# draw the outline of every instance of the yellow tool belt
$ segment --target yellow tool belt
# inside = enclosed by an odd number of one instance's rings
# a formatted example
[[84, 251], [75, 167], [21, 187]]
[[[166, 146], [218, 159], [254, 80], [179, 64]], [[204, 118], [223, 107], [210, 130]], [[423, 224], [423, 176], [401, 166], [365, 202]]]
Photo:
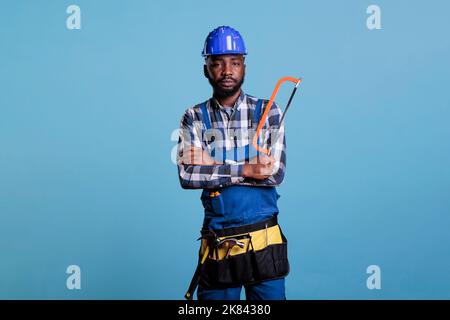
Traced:
[[[268, 227], [264, 227], [264, 229], [242, 234], [233, 235], [226, 237], [218, 237], [218, 240], [224, 243], [210, 252], [209, 258], [216, 260], [221, 260], [233, 256], [246, 253], [251, 250], [257, 251], [265, 249], [267, 246], [277, 244], [283, 244], [282, 234], [279, 225]], [[202, 237], [202, 241], [200, 251], [200, 256], [203, 256], [208, 245], [208, 239]], [[226, 241], [227, 239], [236, 240], [243, 244], [242, 247]]]
[[266, 280], [284, 277], [289, 273], [289, 264], [287, 256], [287, 240], [277, 222], [276, 216], [270, 219], [249, 225], [217, 230], [202, 230], [201, 243], [199, 253], [199, 265], [201, 265], [200, 284], [205, 287], [215, 288], [228, 287], [255, 283]]

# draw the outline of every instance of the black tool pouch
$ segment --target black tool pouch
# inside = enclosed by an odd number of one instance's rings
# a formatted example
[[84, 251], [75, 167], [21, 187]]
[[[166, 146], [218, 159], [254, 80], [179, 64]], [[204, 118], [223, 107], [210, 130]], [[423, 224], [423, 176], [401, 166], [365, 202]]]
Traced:
[[[269, 219], [269, 220], [250, 225], [240, 227], [223, 229], [213, 231], [220, 237], [232, 237], [237, 238], [250, 237], [249, 244], [243, 253], [232, 255], [219, 259], [208, 256], [205, 260], [201, 275], [200, 285], [206, 288], [222, 288], [238, 286], [256, 283], [267, 280], [285, 277], [289, 272], [289, 265], [287, 253], [287, 240], [281, 230], [279, 229], [281, 235], [282, 243], [270, 244], [261, 249], [254, 250], [253, 243], [256, 239], [251, 239], [252, 232], [271, 226], [277, 225], [276, 217]], [[214, 255], [214, 248], [210, 248], [210, 252]]]

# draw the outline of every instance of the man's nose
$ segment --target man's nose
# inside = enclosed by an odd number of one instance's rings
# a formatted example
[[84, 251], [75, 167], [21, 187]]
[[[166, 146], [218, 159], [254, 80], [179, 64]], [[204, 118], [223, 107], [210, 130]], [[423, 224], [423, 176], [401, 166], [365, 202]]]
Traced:
[[226, 63], [225, 62], [224, 67], [222, 71], [222, 75], [232, 75], [232, 70], [231, 65], [230, 63]]

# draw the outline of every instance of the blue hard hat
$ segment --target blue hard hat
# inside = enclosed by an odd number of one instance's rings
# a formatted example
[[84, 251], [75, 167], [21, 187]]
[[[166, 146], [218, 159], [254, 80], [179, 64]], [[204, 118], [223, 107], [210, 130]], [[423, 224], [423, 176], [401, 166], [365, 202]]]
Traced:
[[246, 55], [247, 51], [242, 37], [238, 31], [228, 26], [220, 26], [209, 33], [205, 41], [204, 47], [202, 52], [202, 56], [205, 57], [211, 55], [234, 54], [239, 54]]

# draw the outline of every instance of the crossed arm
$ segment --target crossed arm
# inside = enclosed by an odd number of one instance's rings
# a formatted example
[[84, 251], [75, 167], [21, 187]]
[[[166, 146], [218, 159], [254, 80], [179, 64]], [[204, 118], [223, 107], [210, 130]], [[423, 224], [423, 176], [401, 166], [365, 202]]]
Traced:
[[[194, 120], [193, 109], [188, 109], [181, 120], [177, 162], [180, 182], [181, 186], [186, 189], [205, 189], [222, 187], [233, 185], [274, 186], [278, 185], [283, 181], [286, 161], [284, 129], [283, 124], [274, 137], [270, 136], [274, 133], [269, 133], [264, 140], [271, 152], [271, 157], [261, 153], [259, 157], [252, 159], [248, 162], [244, 163], [221, 163], [214, 160], [204, 148], [200, 137], [201, 130]], [[267, 122], [272, 127], [277, 127], [281, 116], [281, 111], [277, 105], [273, 104]]]

